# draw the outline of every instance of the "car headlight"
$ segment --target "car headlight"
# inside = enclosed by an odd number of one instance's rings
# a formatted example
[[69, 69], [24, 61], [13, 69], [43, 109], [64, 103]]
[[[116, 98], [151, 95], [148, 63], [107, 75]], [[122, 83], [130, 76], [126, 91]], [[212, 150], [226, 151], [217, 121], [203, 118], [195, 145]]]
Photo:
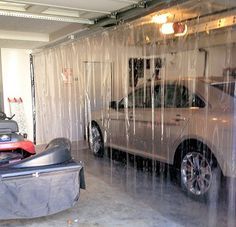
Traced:
[[6, 142], [11, 140], [11, 136], [6, 134], [2, 134], [4, 135], [0, 135], [0, 141], [2, 142]]

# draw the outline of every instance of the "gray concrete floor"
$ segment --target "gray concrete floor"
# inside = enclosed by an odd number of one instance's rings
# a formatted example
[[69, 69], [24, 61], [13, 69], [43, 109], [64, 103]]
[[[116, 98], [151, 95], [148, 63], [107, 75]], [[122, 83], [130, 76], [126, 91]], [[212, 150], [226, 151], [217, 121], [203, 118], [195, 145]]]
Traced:
[[73, 143], [73, 157], [77, 160], [82, 160], [85, 164], [85, 169], [87, 189], [81, 190], [80, 201], [75, 207], [64, 212], [46, 217], [29, 220], [14, 220], [0, 221], [0, 226], [44, 226], [124, 226], [185, 226], [236, 226], [235, 209], [235, 202], [223, 199], [218, 203], [210, 204], [194, 201], [185, 195], [177, 184], [169, 179], [168, 175], [162, 174], [152, 174], [148, 171], [142, 170], [138, 170], [130, 163], [125, 163], [115, 160], [110, 160], [107, 156], [103, 158], [94, 158], [84, 142]]

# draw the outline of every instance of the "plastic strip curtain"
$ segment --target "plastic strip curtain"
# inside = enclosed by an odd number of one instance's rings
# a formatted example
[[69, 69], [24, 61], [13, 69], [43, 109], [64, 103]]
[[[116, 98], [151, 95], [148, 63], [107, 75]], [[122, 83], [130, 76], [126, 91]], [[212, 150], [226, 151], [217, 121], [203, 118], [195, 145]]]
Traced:
[[63, 136], [75, 140], [83, 139], [85, 134], [87, 139], [89, 130], [93, 132], [90, 136], [91, 148], [96, 154], [100, 154], [102, 148], [107, 146], [129, 152], [123, 157], [130, 160], [129, 154], [134, 154], [135, 163], [139, 165], [139, 157], [152, 159], [151, 167], [160, 170], [161, 166], [156, 164], [156, 160], [173, 165], [181, 170], [181, 180], [184, 190], [194, 197], [204, 197], [209, 191], [215, 175], [214, 171], [218, 166], [224, 176], [235, 176], [235, 113], [234, 106], [236, 66], [235, 1], [197, 1], [193, 0], [168, 8], [163, 9], [133, 22], [127, 23], [70, 43], [46, 50], [34, 56], [36, 89], [37, 129], [37, 143], [43, 143], [56, 137]]

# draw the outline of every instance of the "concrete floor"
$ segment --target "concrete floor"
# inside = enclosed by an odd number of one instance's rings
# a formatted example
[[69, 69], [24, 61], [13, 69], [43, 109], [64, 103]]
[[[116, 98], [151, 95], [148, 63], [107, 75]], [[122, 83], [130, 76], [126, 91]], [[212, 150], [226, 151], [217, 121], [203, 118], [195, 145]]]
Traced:
[[235, 209], [235, 202], [225, 202], [228, 200], [222, 199], [218, 204], [208, 204], [194, 201], [186, 196], [175, 182], [169, 180], [164, 174], [152, 175], [149, 171], [139, 170], [130, 164], [125, 164], [119, 161], [110, 160], [107, 156], [102, 159], [93, 157], [85, 142], [80, 142], [73, 145], [73, 157], [77, 160], [83, 160], [85, 164], [85, 169], [87, 189], [81, 190], [80, 201], [75, 207], [64, 212], [46, 217], [29, 220], [14, 220], [0, 221], [0, 226], [36, 226], [51, 226], [142, 226], [213, 226], [236, 226]]

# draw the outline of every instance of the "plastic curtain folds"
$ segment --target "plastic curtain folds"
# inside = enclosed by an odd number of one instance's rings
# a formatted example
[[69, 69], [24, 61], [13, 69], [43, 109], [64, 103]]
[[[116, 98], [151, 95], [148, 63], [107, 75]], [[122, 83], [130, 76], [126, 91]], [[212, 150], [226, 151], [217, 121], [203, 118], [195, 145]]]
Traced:
[[[196, 1], [192, 1], [162, 11], [169, 21], [179, 20], [188, 26], [187, 32], [184, 36], [170, 35], [163, 35], [160, 31], [162, 25], [152, 22], [153, 14], [133, 22], [125, 24], [109, 30], [86, 37], [72, 43], [48, 49], [34, 56], [34, 62], [36, 86], [37, 142], [42, 143], [59, 136], [64, 136], [74, 140], [82, 139], [85, 134], [87, 124], [91, 119], [91, 111], [102, 109], [108, 110], [109, 102], [113, 100], [119, 100], [124, 97], [138, 85], [142, 84], [146, 85], [146, 81], [158, 78], [162, 80], [169, 79], [180, 79], [184, 77], [204, 77], [221, 76], [236, 67], [233, 61], [235, 54], [235, 35], [231, 25], [218, 29], [207, 28], [207, 22], [229, 17], [226, 13], [217, 13], [218, 10], [214, 2], [210, 4], [205, 3], [206, 9]], [[222, 3], [222, 9], [233, 6]], [[201, 16], [210, 14], [214, 16]], [[102, 112], [103, 116], [108, 113]]]
[[[136, 160], [137, 165], [145, 166], [148, 162], [138, 161], [140, 157], [149, 158], [151, 167], [160, 171], [162, 166], [156, 164], [156, 160], [173, 165], [182, 171], [180, 176], [184, 190], [194, 197], [207, 193], [213, 195], [214, 191], [210, 193], [211, 182], [214, 182], [215, 170], [219, 169], [224, 176], [230, 177], [236, 175], [235, 136], [235, 94], [236, 60], [235, 1], [196, 1], [192, 0], [170, 7], [166, 6], [145, 17], [104, 30], [66, 44], [46, 49], [34, 55], [34, 62], [36, 94], [37, 143], [44, 143], [56, 137], [68, 137], [73, 141], [85, 138], [91, 142], [90, 147], [97, 155], [101, 155], [102, 148], [107, 146], [128, 152], [122, 158], [128, 160]], [[105, 144], [96, 143], [96, 138]]]

